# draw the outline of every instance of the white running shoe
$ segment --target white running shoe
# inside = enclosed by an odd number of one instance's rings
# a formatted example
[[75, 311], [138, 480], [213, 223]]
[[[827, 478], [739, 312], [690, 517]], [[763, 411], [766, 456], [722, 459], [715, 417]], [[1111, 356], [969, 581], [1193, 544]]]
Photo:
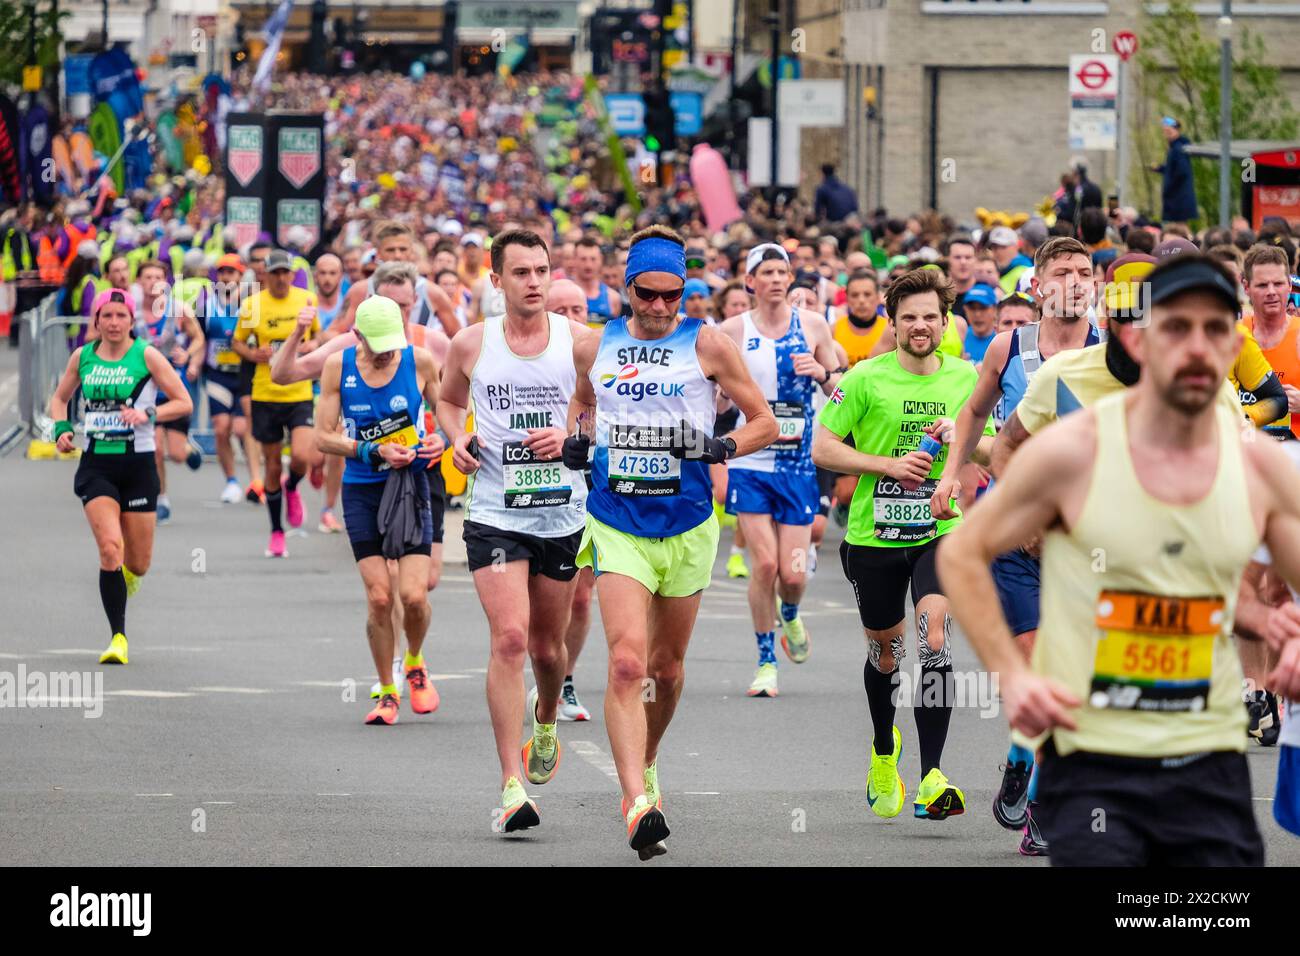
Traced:
[[225, 504], [231, 504], [236, 503], [242, 500], [244, 496], [243, 490], [236, 479], [230, 478], [227, 482], [220, 497], [221, 502]]
[[566, 681], [563, 685], [559, 709], [559, 721], [590, 721], [591, 715], [587, 708], [581, 703], [571, 682]]

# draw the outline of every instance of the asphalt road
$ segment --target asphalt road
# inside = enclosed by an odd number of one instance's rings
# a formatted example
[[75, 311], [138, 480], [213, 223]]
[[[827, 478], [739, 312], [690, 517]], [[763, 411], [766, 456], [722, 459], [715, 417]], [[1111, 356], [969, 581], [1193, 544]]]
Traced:
[[[93, 544], [71, 487], [75, 462], [27, 462], [15, 455], [0, 460], [1, 673], [73, 671], [102, 674], [102, 715], [66, 687], [59, 708], [0, 706], [0, 862], [23, 865], [639, 864], [626, 845], [601, 711], [606, 656], [598, 622], [575, 673], [579, 693], [597, 719], [559, 727], [565, 758], [553, 782], [530, 790], [540, 806], [542, 827], [509, 838], [491, 831], [498, 775], [484, 695], [487, 629], [464, 564], [450, 563], [433, 600], [433, 624], [426, 652], [443, 703], [433, 716], [404, 713], [393, 729], [364, 726], [372, 674], [363, 634], [364, 598], [344, 538], [315, 534], [289, 538], [290, 558], [278, 563], [262, 558], [267, 532], [264, 509], [215, 503], [220, 483], [211, 463], [196, 475], [172, 467], [173, 522], [158, 531], [153, 569], [129, 608], [130, 666], [102, 669], [95, 663], [108, 638], [98, 596]], [[873, 816], [863, 798], [869, 727], [861, 674], [865, 653], [850, 593], [831, 549], [803, 604], [814, 643], [806, 665], [781, 664], [781, 697], [770, 701], [745, 698], [756, 657], [742, 583], [727, 579], [720, 559], [688, 654], [686, 691], [660, 757], [671, 852], [650, 865], [714, 864], [1043, 866], [1016, 854], [1019, 836], [999, 829], [989, 810], [1007, 734], [964, 640], [955, 648], [956, 671], [971, 691], [953, 717], [943, 769], [967, 794], [969, 813], [943, 822]], [[1256, 807], [1272, 865], [1300, 865], [1300, 843], [1276, 826], [1270, 812], [1278, 753], [1254, 747], [1249, 753]], [[902, 709], [903, 771], [911, 800], [919, 775], [914, 722]]]

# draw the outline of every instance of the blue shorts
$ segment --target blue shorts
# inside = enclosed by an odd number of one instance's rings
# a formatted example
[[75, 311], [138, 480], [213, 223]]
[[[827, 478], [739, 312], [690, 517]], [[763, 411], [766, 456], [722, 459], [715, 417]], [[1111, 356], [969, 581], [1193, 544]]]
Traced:
[[1039, 627], [1040, 605], [1040, 566], [1038, 560], [1018, 549], [998, 556], [993, 562], [992, 570], [1003, 611], [1013, 634], [1018, 635], [1035, 630]]
[[204, 387], [208, 400], [209, 418], [222, 415], [243, 416], [243, 411], [239, 398], [240, 394], [240, 378], [237, 371], [227, 372], [207, 368], [204, 372]]
[[[381, 534], [378, 528], [377, 518], [385, 487], [386, 481], [362, 482], [345, 482], [342, 486], [342, 501], [345, 525], [354, 556], [358, 562], [364, 558], [383, 555]], [[423, 532], [421, 544], [406, 551], [403, 556], [415, 554], [431, 555], [434, 536], [433, 520], [429, 498], [429, 487], [427, 481], [416, 481], [414, 485], [417, 495], [422, 498], [422, 514]]]
[[733, 515], [742, 513], [770, 515], [779, 525], [806, 526], [813, 524], [819, 509], [820, 492], [815, 474], [802, 475], [787, 473], [777, 474], [738, 468], [728, 468], [727, 499], [725, 505], [725, 512]]
[[1276, 821], [1281, 827], [1300, 837], [1300, 747], [1284, 746], [1279, 748], [1278, 778], [1274, 804], [1274, 815]]

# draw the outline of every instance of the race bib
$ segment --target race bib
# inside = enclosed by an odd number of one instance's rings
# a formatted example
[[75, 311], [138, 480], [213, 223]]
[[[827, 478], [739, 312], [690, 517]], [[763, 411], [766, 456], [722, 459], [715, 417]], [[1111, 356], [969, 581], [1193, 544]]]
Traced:
[[1161, 712], [1198, 712], [1208, 706], [1212, 674], [1214, 642], [1221, 630], [1225, 612], [1225, 600], [1219, 597], [1176, 598], [1138, 593], [1103, 590], [1098, 598], [1095, 621], [1101, 635], [1096, 649], [1089, 701], [1093, 708]]
[[551, 507], [568, 504], [572, 496], [572, 489], [568, 471], [559, 460], [539, 461], [533, 451], [519, 442], [506, 442], [502, 450], [504, 498], [506, 508], [526, 508]]
[[97, 441], [105, 441], [124, 440], [133, 436], [135, 427], [123, 421], [121, 409], [98, 411], [87, 410], [85, 414], [85, 433]]
[[803, 437], [808, 422], [802, 404], [776, 401], [768, 401], [777, 421], [779, 429], [778, 437], [769, 447], [778, 450], [798, 450], [802, 447]]
[[674, 429], [670, 427], [660, 427], [610, 424], [608, 434], [608, 488], [615, 494], [631, 496], [658, 496], [679, 494], [681, 486], [681, 461], [670, 454]]
[[875, 528], [875, 537], [880, 540], [900, 542], [913, 542], [929, 540], [936, 532], [936, 522], [930, 510], [930, 500], [937, 487], [937, 479], [927, 479], [917, 489], [909, 491], [894, 479], [882, 477], [877, 480], [873, 498], [873, 517]]
[[[413, 448], [418, 446], [420, 438], [409, 411], [404, 409], [370, 424], [356, 429], [356, 439], [383, 444], [394, 443]], [[378, 470], [387, 470], [390, 466], [386, 463], [377, 466]]]
[[215, 360], [218, 367], [225, 369], [235, 368], [240, 364], [241, 358], [233, 349], [223, 348], [216, 352]]

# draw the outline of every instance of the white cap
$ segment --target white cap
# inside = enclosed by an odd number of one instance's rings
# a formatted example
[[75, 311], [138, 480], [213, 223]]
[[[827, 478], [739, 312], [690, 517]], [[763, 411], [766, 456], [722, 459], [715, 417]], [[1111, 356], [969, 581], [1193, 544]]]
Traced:
[[463, 227], [459, 221], [453, 219], [449, 219], [443, 222], [440, 230], [444, 235], [453, 236], [460, 236], [463, 232]]
[[92, 239], [85, 239], [78, 243], [76, 250], [76, 256], [94, 259], [98, 259], [100, 254], [99, 245]]
[[990, 230], [987, 241], [987, 245], [992, 246], [1019, 246], [1019, 237], [1016, 231], [1005, 225], [999, 225]]
[[789, 256], [785, 249], [776, 243], [764, 243], [752, 248], [746, 259], [746, 273], [749, 274], [754, 272], [762, 262], [771, 259], [779, 258], [789, 265]]
[[468, 232], [462, 238], [460, 244], [462, 247], [472, 245], [482, 248], [485, 244], [482, 236], [475, 232]]

